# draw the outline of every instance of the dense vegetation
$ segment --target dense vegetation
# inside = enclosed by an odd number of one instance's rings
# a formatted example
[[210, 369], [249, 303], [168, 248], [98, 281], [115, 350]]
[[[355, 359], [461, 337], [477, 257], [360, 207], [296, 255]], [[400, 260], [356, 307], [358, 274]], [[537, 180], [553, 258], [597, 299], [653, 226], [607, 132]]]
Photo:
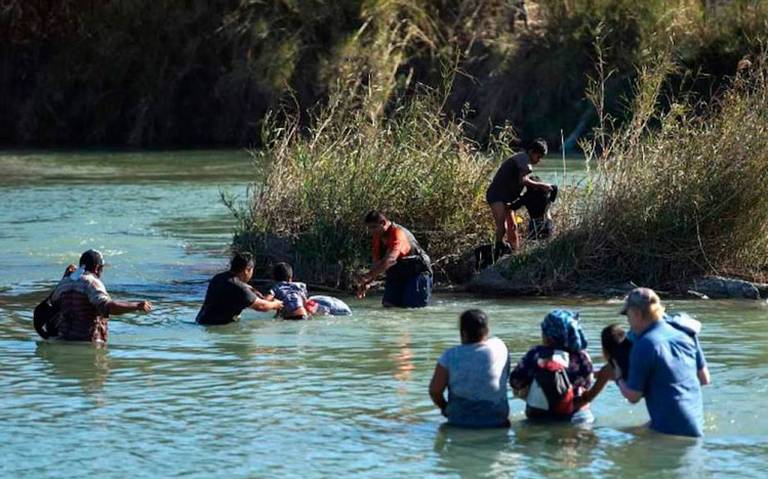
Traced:
[[[311, 122], [306, 110], [331, 98], [338, 86], [349, 87], [352, 76], [358, 86], [377, 89], [375, 114], [387, 113], [401, 99], [416, 93], [416, 84], [441, 87], [447, 70], [457, 69], [444, 105], [445, 114], [465, 113], [465, 131], [473, 140], [487, 141], [495, 125], [512, 124], [522, 136], [542, 135], [558, 141], [560, 129], [577, 134], [586, 132], [595, 117], [584, 96], [587, 75], [593, 71], [595, 35], [602, 29], [606, 37], [608, 63], [616, 70], [608, 84], [608, 107], [619, 115], [622, 94], [629, 93], [635, 65], [662, 38], [675, 37], [677, 62], [688, 71], [698, 72], [696, 90], [708, 96], [766, 31], [766, 2], [747, 0], [711, 2], [699, 0], [528, 0], [529, 28], [514, 19], [513, 2], [503, 0], [136, 0], [6, 0], [0, 7], [0, 84], [4, 97], [0, 117], [0, 143], [17, 144], [166, 146], [259, 144], [261, 126], [268, 113], [290, 102], [303, 125]], [[707, 3], [728, 4], [720, 8], [704, 8]]]
[[550, 243], [531, 249], [500, 266], [504, 274], [522, 289], [546, 291], [588, 289], [590, 285], [624, 281], [684, 292], [689, 280], [708, 274], [733, 275], [764, 282], [768, 276], [768, 63], [764, 53], [753, 62], [743, 62], [741, 71], [727, 88], [706, 104], [680, 95], [668, 110], [658, 111], [658, 100], [663, 80], [673, 66], [662, 55], [652, 68], [643, 69], [637, 84], [632, 120], [621, 129], [606, 137], [598, 152], [591, 151], [596, 168], [588, 186], [570, 195], [565, 213], [561, 215], [560, 224], [564, 231]]

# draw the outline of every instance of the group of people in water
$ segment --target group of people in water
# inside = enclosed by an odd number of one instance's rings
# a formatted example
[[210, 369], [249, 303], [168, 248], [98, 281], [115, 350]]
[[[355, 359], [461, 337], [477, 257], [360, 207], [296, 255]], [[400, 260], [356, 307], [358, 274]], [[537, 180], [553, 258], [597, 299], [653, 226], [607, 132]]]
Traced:
[[701, 386], [710, 383], [710, 375], [698, 337], [702, 324], [687, 315], [667, 315], [657, 294], [648, 288], [637, 288], [629, 293], [620, 312], [627, 317], [630, 329], [627, 333], [619, 324], [606, 325], [601, 334], [602, 351], [606, 364], [594, 375], [592, 361], [586, 350], [587, 342], [576, 312], [554, 309], [541, 322], [541, 343], [531, 348], [512, 369], [509, 352], [503, 341], [490, 335], [488, 319], [484, 312], [476, 309], [465, 311], [459, 319], [460, 344], [445, 351], [439, 358], [429, 386], [430, 397], [451, 425], [466, 427], [509, 427], [508, 384], [515, 396], [526, 401], [525, 415], [529, 420], [541, 422], [555, 421], [585, 424], [595, 421], [589, 406], [610, 380], [614, 380], [622, 395], [633, 404], [644, 398], [650, 418], [649, 428], [664, 434], [695, 437], [703, 435], [703, 410]]
[[[630, 292], [621, 313], [626, 315], [631, 329], [627, 334], [615, 323], [602, 331], [602, 349], [607, 363], [596, 375], [586, 350], [587, 342], [576, 313], [555, 309], [541, 322], [542, 342], [526, 353], [513, 369], [510, 365], [508, 349], [500, 339], [491, 337], [487, 317], [481, 310], [468, 310], [460, 316], [461, 345], [451, 348], [439, 358], [429, 389], [431, 398], [452, 425], [474, 427], [499, 427], [508, 425], [507, 385], [526, 402], [526, 416], [533, 420], [559, 420], [581, 423], [593, 421], [589, 405], [610, 380], [615, 380], [623, 395], [633, 403], [645, 398], [654, 431], [698, 437], [702, 432], [702, 410], [700, 385], [709, 383], [709, 375], [697, 336], [699, 326], [692, 318], [667, 316], [656, 293], [643, 287]], [[272, 287], [264, 293], [250, 285], [254, 270], [254, 259], [249, 253], [235, 253], [227, 270], [212, 277], [195, 322], [206, 326], [236, 322], [244, 309], [275, 313], [285, 320], [300, 320], [323, 314], [340, 315], [352, 314], [344, 301], [328, 296], [310, 296], [306, 284], [294, 281], [292, 267], [283, 261], [272, 266]], [[42, 337], [106, 343], [108, 339], [108, 317], [132, 312], [151, 312], [150, 301], [127, 302], [112, 299], [101, 280], [105, 257], [95, 249], [82, 253], [78, 265], [69, 265], [57, 287], [34, 311], [34, 327]], [[431, 260], [410, 231], [374, 209], [362, 218], [372, 239], [372, 265], [369, 271], [357, 277], [355, 291], [358, 298], [363, 298], [373, 282], [385, 274], [382, 304], [386, 307], [422, 308], [431, 301], [433, 274]], [[554, 229], [547, 207], [557, 195], [557, 188], [531, 176], [533, 166], [547, 154], [547, 144], [537, 139], [502, 164], [485, 194], [496, 224], [494, 259], [520, 247], [521, 238], [514, 210], [524, 205], [529, 211], [528, 239], [548, 237]]]

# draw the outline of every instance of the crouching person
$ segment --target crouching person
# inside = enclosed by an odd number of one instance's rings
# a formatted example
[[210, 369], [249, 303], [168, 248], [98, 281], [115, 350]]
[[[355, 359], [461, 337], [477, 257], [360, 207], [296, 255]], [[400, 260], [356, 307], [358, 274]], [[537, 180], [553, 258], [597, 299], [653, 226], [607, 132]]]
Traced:
[[75, 341], [89, 341], [97, 343], [106, 343], [108, 339], [108, 317], [132, 312], [149, 312], [153, 308], [149, 301], [130, 302], [113, 300], [108, 293], [101, 279], [104, 266], [103, 254], [95, 250], [88, 250], [81, 255], [78, 268], [62, 279], [51, 296], [51, 300], [59, 309], [54, 321], [59, 339]]
[[[464, 312], [460, 318], [460, 327], [461, 345], [455, 346], [445, 351], [438, 360], [429, 388], [430, 397], [451, 425], [466, 427], [509, 427], [509, 407], [507, 397], [507, 383], [509, 375], [509, 356], [507, 348], [500, 339], [489, 336], [488, 318], [484, 312], [475, 309]], [[445, 389], [449, 390], [447, 401], [444, 395]]]

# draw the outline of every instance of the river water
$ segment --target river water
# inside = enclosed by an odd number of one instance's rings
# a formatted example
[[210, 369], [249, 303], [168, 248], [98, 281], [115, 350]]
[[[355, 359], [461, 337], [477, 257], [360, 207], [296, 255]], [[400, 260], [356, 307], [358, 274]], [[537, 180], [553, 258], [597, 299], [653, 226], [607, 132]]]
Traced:
[[[233, 223], [219, 198], [221, 190], [244, 197], [248, 183], [259, 179], [258, 169], [243, 152], [200, 151], [163, 153], [0, 153], [0, 476], [5, 477], [157, 477], [184, 476], [271, 477], [652, 477], [765, 477], [768, 466], [768, 303], [741, 301], [670, 301], [670, 309], [688, 311], [704, 323], [702, 341], [714, 381], [705, 390], [705, 438], [699, 441], [660, 436], [637, 427], [648, 420], [644, 404], [629, 405], [611, 384], [592, 406], [598, 422], [590, 429], [532, 426], [523, 421], [523, 402], [511, 401], [513, 426], [509, 430], [475, 431], [441, 428], [442, 418], [428, 400], [427, 385], [439, 353], [458, 342], [457, 317], [465, 309], [478, 306], [490, 313], [492, 332], [506, 342], [515, 361], [539, 339], [538, 321], [555, 305], [580, 310], [594, 361], [600, 364], [599, 331], [605, 325], [618, 320], [619, 300], [589, 299], [492, 300], [439, 293], [431, 307], [417, 311], [381, 310], [376, 297], [360, 301], [347, 298], [355, 311], [353, 317], [282, 323], [265, 314], [247, 312], [240, 323], [207, 329], [193, 324], [209, 276], [224, 267]], [[103, 279], [113, 296], [124, 299], [152, 299], [156, 309], [149, 315], [128, 315], [111, 319], [109, 348], [41, 341], [31, 327], [31, 309], [50, 289], [67, 264], [89, 247], [104, 251], [109, 265]]]

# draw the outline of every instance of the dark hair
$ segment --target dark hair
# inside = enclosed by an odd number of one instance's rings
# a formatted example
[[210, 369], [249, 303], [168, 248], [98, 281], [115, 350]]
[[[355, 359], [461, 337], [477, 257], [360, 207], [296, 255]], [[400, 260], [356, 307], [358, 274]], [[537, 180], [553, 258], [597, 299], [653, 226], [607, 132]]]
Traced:
[[471, 343], [480, 341], [489, 332], [488, 323], [488, 317], [482, 310], [476, 309], [471, 309], [464, 312], [460, 317], [460, 331], [464, 333], [464, 337], [466, 341]]
[[233, 256], [230, 263], [230, 270], [234, 273], [239, 273], [243, 271], [249, 267], [252, 267], [254, 264], [253, 256], [247, 252], [236, 252]]
[[387, 219], [384, 214], [383, 214], [377, 210], [371, 210], [365, 215], [364, 222], [367, 224], [379, 223]]
[[531, 141], [526, 144], [525, 149], [531, 152], [539, 154], [545, 156], [548, 152], [548, 146], [545, 140], [541, 138], [538, 138]]
[[272, 269], [272, 278], [276, 281], [291, 281], [293, 276], [293, 272], [292, 268], [289, 264], [284, 262], [281, 262], [274, 265]]
[[90, 249], [81, 254], [79, 261], [79, 265], [84, 266], [86, 271], [94, 273], [97, 267], [104, 265], [103, 255], [98, 251]]
[[618, 324], [614, 323], [604, 328], [601, 333], [601, 345], [609, 361], [614, 362], [621, 368], [623, 378], [628, 377], [630, 356], [632, 345], [631, 341], [627, 338], [625, 332]]

